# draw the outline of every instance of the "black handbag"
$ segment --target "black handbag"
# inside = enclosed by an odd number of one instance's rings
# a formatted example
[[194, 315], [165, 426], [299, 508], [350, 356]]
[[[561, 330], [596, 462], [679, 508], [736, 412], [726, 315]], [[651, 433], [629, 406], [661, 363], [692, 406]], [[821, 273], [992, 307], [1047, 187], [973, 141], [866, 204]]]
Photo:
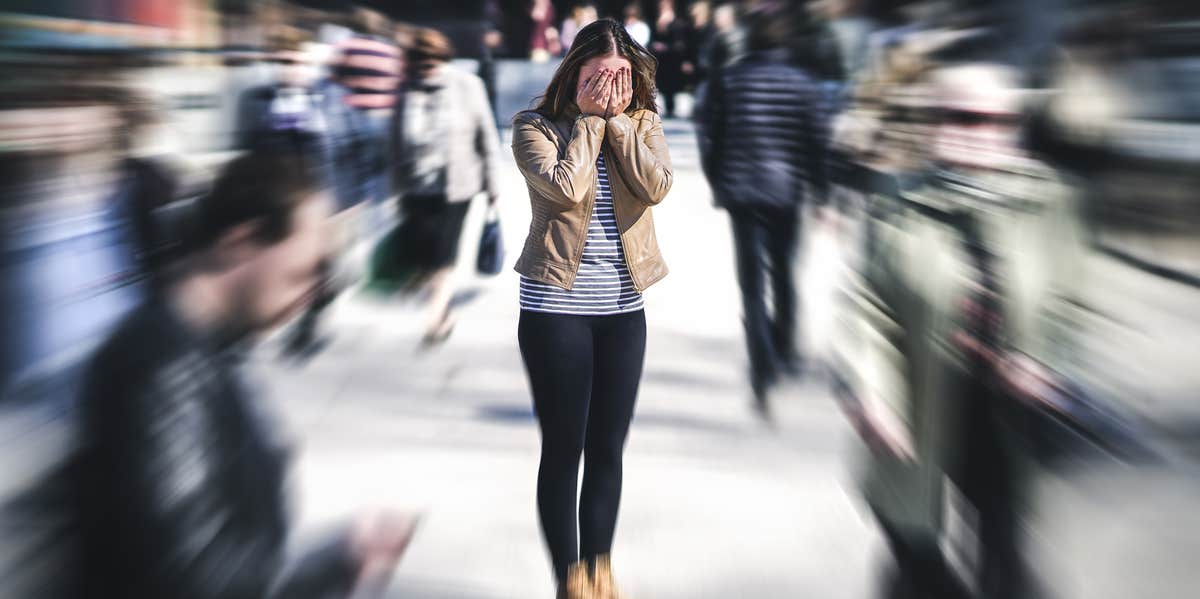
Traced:
[[487, 216], [483, 227], [479, 244], [476, 267], [480, 274], [491, 276], [499, 274], [503, 268], [504, 254], [503, 242], [500, 227], [498, 211], [494, 205], [489, 207]]

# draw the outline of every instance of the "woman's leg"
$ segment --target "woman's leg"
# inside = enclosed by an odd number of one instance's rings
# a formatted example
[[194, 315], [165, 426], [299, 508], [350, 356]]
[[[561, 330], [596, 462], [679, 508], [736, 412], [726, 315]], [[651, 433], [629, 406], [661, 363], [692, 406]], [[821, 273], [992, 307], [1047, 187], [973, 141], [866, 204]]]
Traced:
[[452, 305], [453, 296], [455, 291], [455, 274], [459, 245], [465, 217], [469, 207], [469, 202], [448, 202], [442, 197], [430, 200], [432, 210], [430, 227], [435, 235], [428, 249], [432, 266], [428, 282], [429, 292], [428, 309], [429, 315], [425, 338], [425, 342], [441, 342], [447, 338], [455, 323], [456, 317]]
[[454, 325], [456, 317], [451, 307], [451, 303], [455, 289], [454, 281], [455, 267], [452, 265], [440, 267], [429, 276], [429, 298], [426, 308], [428, 313], [425, 337], [426, 341], [440, 341], [446, 337]]
[[589, 317], [550, 314], [522, 311], [518, 331], [519, 343], [529, 379], [542, 438], [541, 455], [537, 485], [537, 501], [543, 532], [553, 563], [555, 574], [560, 582], [565, 581], [568, 567], [578, 560], [576, 505], [579, 461], [583, 448], [592, 383], [593, 341]]
[[646, 342], [646, 324], [643, 310], [604, 318], [597, 324], [591, 398], [586, 431], [584, 477], [580, 502], [580, 551], [583, 559], [590, 560], [611, 551], [622, 487], [622, 456], [642, 373]]

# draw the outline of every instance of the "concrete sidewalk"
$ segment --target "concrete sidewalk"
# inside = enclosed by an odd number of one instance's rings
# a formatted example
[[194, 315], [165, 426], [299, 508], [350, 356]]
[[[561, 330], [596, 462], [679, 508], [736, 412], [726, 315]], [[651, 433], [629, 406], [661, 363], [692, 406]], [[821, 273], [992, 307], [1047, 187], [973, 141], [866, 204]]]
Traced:
[[[815, 382], [784, 387], [777, 398], [778, 426], [771, 431], [751, 414], [731, 243], [726, 216], [712, 208], [708, 189], [699, 171], [693, 135], [687, 123], [668, 123], [676, 179], [671, 195], [655, 213], [661, 244], [673, 274], [646, 293], [649, 336], [646, 370], [626, 457], [623, 499], [614, 555], [614, 567], [631, 598], [869, 598], [879, 541], [871, 523], [862, 513], [845, 459], [854, 441], [824, 386]], [[269, 356], [261, 360], [267, 382], [304, 448], [298, 462], [299, 517], [312, 531], [364, 506], [389, 505], [424, 510], [423, 527], [394, 579], [394, 596], [418, 598], [552, 598], [549, 563], [540, 539], [534, 496], [539, 440], [516, 342], [517, 276], [509, 270], [491, 280], [476, 280], [466, 268], [462, 283], [476, 297], [464, 306], [456, 332], [446, 345], [428, 354], [417, 350], [421, 315], [415, 306], [359, 295], [346, 298], [334, 310], [335, 341], [306, 366], [286, 365]], [[524, 185], [513, 165], [503, 167], [503, 219], [510, 264], [527, 230], [530, 213]], [[473, 256], [481, 212], [476, 205], [464, 235], [463, 258]]]

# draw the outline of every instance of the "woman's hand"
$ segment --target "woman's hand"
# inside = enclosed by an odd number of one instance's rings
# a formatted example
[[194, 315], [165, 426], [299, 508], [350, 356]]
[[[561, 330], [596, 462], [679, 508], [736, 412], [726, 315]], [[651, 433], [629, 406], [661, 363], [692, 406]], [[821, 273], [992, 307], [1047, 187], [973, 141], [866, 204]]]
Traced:
[[584, 82], [577, 92], [576, 102], [581, 113], [588, 116], [606, 116], [606, 112], [609, 105], [612, 92], [612, 82], [615, 72], [608, 69], [603, 69]]
[[631, 70], [628, 68], [622, 68], [617, 73], [612, 82], [612, 91], [604, 116], [607, 118], [611, 118], [625, 112], [632, 100], [632, 81]]

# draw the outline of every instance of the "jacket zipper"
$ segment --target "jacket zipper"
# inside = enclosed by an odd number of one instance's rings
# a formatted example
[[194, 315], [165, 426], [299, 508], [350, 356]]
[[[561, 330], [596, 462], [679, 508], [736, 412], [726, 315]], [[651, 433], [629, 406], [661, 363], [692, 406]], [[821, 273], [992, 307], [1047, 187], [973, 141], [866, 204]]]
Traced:
[[[618, 203], [614, 194], [613, 201], [614, 216], [617, 222], [621, 244], [621, 249], [623, 260], [629, 272], [632, 283], [636, 292], [642, 293], [641, 287], [634, 273], [634, 271], [629, 261], [624, 231], [621, 230], [621, 219], [617, 209]], [[625, 183], [626, 179], [615, 161], [610, 165], [607, 157], [605, 160], [606, 169], [617, 172], [621, 177], [623, 183]], [[614, 188], [610, 179], [610, 191]]]
[[598, 173], [593, 168], [593, 180], [591, 188], [591, 200], [588, 205], [587, 214], [583, 222], [583, 240], [578, 249], [574, 261], [572, 278], [568, 291], [572, 291], [581, 265], [582, 257], [586, 244], [590, 227], [590, 221], [594, 208], [596, 196], [598, 192]]

